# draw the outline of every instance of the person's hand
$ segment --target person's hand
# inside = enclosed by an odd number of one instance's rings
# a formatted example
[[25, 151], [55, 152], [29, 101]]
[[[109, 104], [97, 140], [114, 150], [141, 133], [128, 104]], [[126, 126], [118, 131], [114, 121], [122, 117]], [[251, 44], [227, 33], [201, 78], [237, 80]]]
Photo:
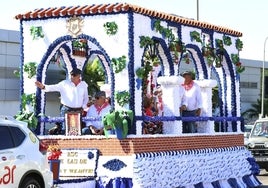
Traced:
[[102, 135], [103, 133], [103, 129], [97, 129], [96, 127], [92, 126], [89, 127], [92, 133], [92, 134], [97, 135]]
[[35, 84], [38, 88], [42, 89], [46, 88], [45, 87], [41, 82], [37, 81], [36, 80]]
[[80, 113], [82, 116], [86, 116], [87, 114], [87, 112], [82, 108], [81, 107]]
[[196, 111], [196, 116], [200, 116], [201, 112], [201, 109], [199, 107]]
[[103, 135], [103, 129], [96, 129], [95, 127], [94, 131], [95, 133], [93, 134], [98, 135]]
[[186, 105], [182, 105], [180, 108], [180, 111], [185, 111], [187, 109]]
[[97, 129], [93, 126], [89, 126], [90, 131], [91, 129], [92, 134], [96, 134]]
[[97, 135], [103, 135], [104, 134], [104, 130], [102, 129], [98, 129]]
[[86, 111], [83, 109], [81, 113], [83, 118], [84, 117], [87, 115], [87, 111]]

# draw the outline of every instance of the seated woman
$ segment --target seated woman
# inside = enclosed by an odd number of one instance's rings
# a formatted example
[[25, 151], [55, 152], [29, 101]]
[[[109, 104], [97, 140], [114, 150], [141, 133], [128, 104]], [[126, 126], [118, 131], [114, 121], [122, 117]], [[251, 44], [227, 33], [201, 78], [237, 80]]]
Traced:
[[93, 121], [87, 121], [86, 123], [86, 127], [82, 129], [82, 134], [84, 135], [88, 134], [93, 135], [104, 135], [104, 133], [102, 121], [102, 117], [108, 113], [110, 112], [111, 107], [109, 103], [106, 99], [106, 95], [104, 91], [99, 91], [101, 92], [97, 92], [95, 96], [95, 100], [94, 104], [90, 106], [87, 112], [87, 117], [99, 118], [99, 120]]
[[157, 115], [157, 107], [156, 109], [155, 104], [152, 97], [151, 98], [147, 97], [144, 97], [143, 103], [144, 111], [144, 115], [152, 117], [153, 116]]
[[[162, 134], [162, 130], [163, 122], [159, 121], [143, 121], [142, 126], [143, 126], [142, 131], [143, 134]], [[153, 98], [144, 97], [143, 101], [144, 113], [145, 116], [151, 116], [149, 117], [157, 116], [157, 107], [156, 109], [155, 104]]]

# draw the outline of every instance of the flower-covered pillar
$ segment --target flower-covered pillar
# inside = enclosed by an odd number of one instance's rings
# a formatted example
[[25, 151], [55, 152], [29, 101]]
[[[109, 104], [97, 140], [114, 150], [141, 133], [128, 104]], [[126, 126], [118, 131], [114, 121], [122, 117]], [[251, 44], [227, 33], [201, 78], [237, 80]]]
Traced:
[[[184, 82], [184, 78], [180, 76], [164, 76], [162, 77], [158, 77], [157, 81], [160, 85], [161, 83], [162, 92], [164, 117], [180, 116], [180, 110], [182, 94], [180, 91], [180, 88], [183, 82]], [[182, 132], [182, 122], [180, 121], [168, 122], [170, 121], [164, 121], [163, 129], [163, 133], [166, 134], [181, 134]]]
[[[209, 79], [205, 79], [203, 80], [196, 80], [195, 82], [199, 85], [201, 89], [202, 100], [202, 105], [203, 107], [201, 112], [201, 116], [206, 117], [211, 117], [212, 115], [212, 88], [216, 86], [218, 81]], [[202, 121], [204, 122], [199, 122], [198, 127], [198, 133], [213, 133], [215, 132], [214, 127], [214, 121]]]

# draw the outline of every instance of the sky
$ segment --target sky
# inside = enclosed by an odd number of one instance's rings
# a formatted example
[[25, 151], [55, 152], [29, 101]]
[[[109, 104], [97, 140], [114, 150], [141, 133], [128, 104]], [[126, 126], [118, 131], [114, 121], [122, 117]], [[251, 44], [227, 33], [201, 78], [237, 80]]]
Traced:
[[[0, 21], [0, 29], [16, 30], [19, 31], [19, 21], [14, 18], [17, 14], [32, 11], [37, 8], [46, 8], [51, 7], [85, 5], [124, 2], [167, 13], [171, 13], [188, 18], [197, 19], [197, 14], [199, 17], [199, 21], [205, 22], [216, 25], [229, 28], [243, 33], [242, 39], [244, 46], [242, 52], [240, 52], [240, 58], [258, 60], [268, 60], [268, 42], [265, 46], [265, 41], [268, 36], [268, 0], [189, 0], [9, 0], [1, 2], [0, 10], [1, 12]], [[197, 4], [199, 4], [199, 9], [197, 9]]]

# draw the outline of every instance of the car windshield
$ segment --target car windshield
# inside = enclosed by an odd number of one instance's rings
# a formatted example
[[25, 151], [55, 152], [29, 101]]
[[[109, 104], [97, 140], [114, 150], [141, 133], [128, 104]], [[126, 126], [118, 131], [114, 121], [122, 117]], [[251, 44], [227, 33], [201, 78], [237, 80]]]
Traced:
[[244, 132], [251, 132], [251, 131], [253, 127], [253, 125], [245, 125], [244, 128]]
[[268, 122], [257, 122], [252, 133], [252, 136], [263, 136], [268, 137]]

